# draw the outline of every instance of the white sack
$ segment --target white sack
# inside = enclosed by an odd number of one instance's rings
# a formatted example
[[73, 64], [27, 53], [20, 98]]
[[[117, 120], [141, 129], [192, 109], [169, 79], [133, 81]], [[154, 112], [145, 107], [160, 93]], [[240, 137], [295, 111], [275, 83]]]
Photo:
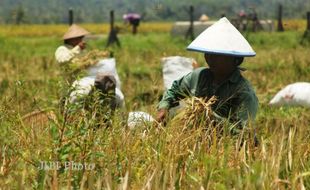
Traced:
[[127, 124], [130, 129], [134, 129], [135, 127], [143, 124], [146, 123], [154, 122], [155, 121], [153, 117], [147, 113], [141, 111], [138, 111], [134, 112], [129, 112], [127, 123]]
[[[91, 76], [87, 76], [89, 77], [84, 77], [78, 80], [74, 81], [72, 85], [73, 91], [71, 92], [69, 100], [71, 104], [72, 103], [75, 102], [78, 98], [79, 97], [85, 96], [89, 94], [91, 90], [94, 85], [95, 79], [95, 77]], [[122, 92], [119, 88], [116, 87], [115, 89], [116, 99], [116, 103], [117, 107], [123, 107], [124, 105], [124, 96]]]
[[92, 86], [94, 86], [95, 77], [91, 76], [87, 77], [84, 77], [78, 80], [74, 81], [72, 85], [73, 91], [71, 92], [69, 100], [70, 102], [71, 103], [75, 102], [79, 96], [80, 97], [83, 96], [88, 95], [91, 90]]
[[163, 77], [165, 89], [169, 89], [174, 81], [179, 79], [184, 76], [193, 71], [193, 65], [192, 65], [195, 60], [193, 58], [189, 58], [177, 56], [172, 56], [170, 57], [165, 57], [161, 59], [163, 70]]
[[116, 66], [116, 62], [115, 58], [106, 58], [108, 59], [103, 59], [99, 61], [96, 65], [90, 66], [87, 70], [87, 75], [90, 76], [96, 77], [96, 74], [99, 72], [106, 72], [111, 74], [115, 77], [116, 81], [116, 87], [120, 89], [121, 89], [121, 84], [119, 76], [117, 72]]
[[284, 105], [296, 105], [301, 106], [310, 107], [310, 83], [304, 82], [296, 82], [298, 83], [294, 83], [287, 86], [276, 94], [273, 99], [268, 103], [271, 105], [281, 106]]
[[116, 101], [116, 107], [124, 107], [125, 103], [124, 100], [124, 96], [121, 90], [116, 87], [115, 89]]

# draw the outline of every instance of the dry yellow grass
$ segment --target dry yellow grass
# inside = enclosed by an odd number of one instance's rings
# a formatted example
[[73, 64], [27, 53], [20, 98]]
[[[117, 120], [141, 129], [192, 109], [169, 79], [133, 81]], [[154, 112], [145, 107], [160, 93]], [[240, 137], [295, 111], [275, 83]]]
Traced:
[[[58, 37], [63, 35], [69, 26], [65, 24], [56, 24], [54, 25], [2, 25], [0, 28], [0, 35], [5, 36], [15, 37], [19, 36], [28, 37], [51, 36], [56, 36]], [[142, 22], [137, 31], [143, 33], [154, 32], [170, 32], [173, 23], [169, 22]], [[103, 34], [107, 35], [110, 29], [109, 23], [102, 23], [98, 24], [80, 24], [88, 30], [93, 34]], [[294, 19], [290, 20], [284, 20], [283, 23], [285, 30], [292, 30], [301, 31], [305, 30], [306, 26], [306, 20], [301, 20]], [[123, 23], [116, 23], [115, 26], [118, 26], [120, 30], [120, 33], [131, 33], [131, 26], [127, 25]]]
[[285, 20], [283, 21], [283, 25], [285, 30], [303, 31], [306, 29], [306, 20], [291, 19], [289, 20]]
[[24, 125], [28, 126], [32, 126], [36, 127], [41, 126], [47, 126], [49, 121], [57, 122], [57, 118], [54, 112], [49, 110], [41, 110], [39, 111], [34, 111], [25, 115], [21, 118]]
[[[92, 104], [88, 110], [71, 116], [61, 106], [63, 96], [68, 97], [65, 83], [61, 82], [59, 65], [54, 63], [54, 50], [60, 44], [57, 38], [49, 37], [35, 37], [50, 32], [47, 28], [40, 34], [33, 34], [29, 31], [19, 29], [14, 32], [27, 33], [33, 38], [21, 37], [0, 37], [0, 44], [2, 48], [0, 52], [0, 75], [1, 79], [0, 88], [2, 95], [0, 106], [0, 182], [2, 189], [58, 189], [72, 188], [79, 189], [116, 189], [122, 187], [132, 189], [310, 189], [310, 149], [309, 136], [310, 110], [305, 108], [273, 108], [268, 106], [268, 101], [282, 86], [297, 81], [308, 81], [310, 75], [309, 64], [309, 47], [299, 44], [303, 32], [248, 33], [247, 38], [257, 53], [256, 58], [246, 59], [243, 66], [249, 70], [243, 73], [255, 88], [260, 101], [260, 108], [256, 119], [257, 133], [260, 143], [257, 147], [253, 147], [251, 130], [239, 135], [233, 136], [225, 132], [232, 126], [224, 126], [225, 131], [219, 135], [216, 130], [206, 130], [202, 122], [198, 127], [184, 128], [185, 122], [180, 121], [180, 125], [174, 120], [169, 121], [166, 127], [139, 126], [132, 131], [125, 127], [127, 111], [138, 110], [146, 111], [151, 114], [156, 114], [155, 109], [158, 95], [162, 93], [162, 78], [160, 56], [174, 55], [193, 56], [201, 66], [204, 62], [203, 55], [184, 51], [189, 42], [185, 40], [176, 40], [166, 33], [152, 33], [133, 36], [129, 34], [121, 36], [122, 48], [115, 48], [115, 54], [126, 100], [127, 110], [116, 112], [112, 127], [106, 128], [101, 122], [105, 112], [98, 109], [99, 102]], [[68, 161], [95, 164], [95, 169], [90, 171], [74, 170], [38, 170], [41, 161], [64, 163]], [[56, 122], [45, 115], [33, 114], [28, 115], [29, 124], [19, 116], [37, 109], [50, 107], [56, 116]], [[102, 40], [96, 41], [89, 41], [90, 47], [102, 48]], [[40, 120], [47, 125], [39, 127], [30, 125]], [[150, 98], [144, 100], [142, 96], [150, 94]], [[241, 147], [239, 142], [244, 136], [245, 140]], [[192, 109], [198, 114], [192, 118], [198, 117], [199, 110]], [[141, 30], [148, 25], [141, 24]], [[68, 27], [63, 25], [63, 31]], [[62, 30], [57, 35], [62, 36]]]
[[[66, 31], [69, 25], [61, 24], [53, 25], [2, 25], [0, 28], [0, 35], [5, 36], [16, 37], [20, 36], [27, 37], [52, 36], [62, 36]], [[153, 32], [170, 32], [173, 23], [163, 22], [151, 22], [149, 23], [143, 23], [139, 26], [138, 31], [142, 33]], [[93, 34], [108, 34], [110, 27], [108, 23], [104, 23], [100, 24], [80, 24], [88, 30]], [[131, 32], [131, 26], [121, 23], [117, 23], [114, 25], [119, 27], [121, 33]]]
[[[0, 28], [0, 35], [3, 36], [17, 37], [19, 36], [28, 37], [51, 36], [56, 36], [58, 37], [63, 35], [69, 26], [65, 24], [55, 24], [53, 25], [2, 25]], [[154, 32], [170, 32], [173, 22], [142, 22], [137, 31], [143, 33]], [[103, 34], [107, 35], [110, 29], [109, 23], [101, 23], [97, 24], [80, 24], [88, 30], [93, 34]], [[304, 31], [306, 27], [306, 20], [290, 19], [292, 20], [284, 20], [283, 23], [285, 30], [289, 30]], [[131, 33], [131, 26], [119, 22], [114, 25], [120, 28], [120, 33]]]

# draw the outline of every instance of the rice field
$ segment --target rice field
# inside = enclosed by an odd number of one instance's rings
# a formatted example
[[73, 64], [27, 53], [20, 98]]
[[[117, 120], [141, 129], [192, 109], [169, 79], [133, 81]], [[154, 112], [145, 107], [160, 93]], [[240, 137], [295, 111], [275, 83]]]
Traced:
[[[53, 25], [4, 25], [0, 26], [0, 34], [4, 36], [19, 37], [19, 36], [28, 37], [32, 37], [55, 36], [62, 36], [66, 32], [68, 25], [64, 24], [57, 24]], [[144, 23], [138, 28], [139, 32], [143, 33], [154, 32], [170, 32], [172, 25], [172, 23], [168, 23], [162, 22], [159, 23], [155, 22], [149, 23]], [[93, 34], [103, 34], [107, 35], [110, 29], [110, 24], [106, 23], [100, 24], [81, 24], [81, 26], [88, 30]], [[132, 27], [123, 23], [117, 22], [114, 25], [120, 29], [120, 33], [130, 33]]]
[[[63, 24], [37, 25], [30, 24], [28, 25], [0, 25], [0, 35], [4, 36], [17, 37], [23, 36], [24, 37], [33, 37], [56, 36], [62, 36], [66, 32], [68, 25]], [[149, 22], [141, 24], [138, 28], [139, 33], [159, 32], [170, 32], [173, 23], [167, 22]], [[283, 20], [283, 25], [286, 30], [293, 31], [297, 31], [301, 32], [305, 30], [306, 26], [306, 20], [297, 20], [292, 19], [290, 20]], [[82, 24], [80, 25], [88, 30], [93, 34], [108, 34], [111, 26], [107, 23], [100, 24]], [[116, 22], [114, 25], [120, 29], [120, 33], [131, 33], [131, 26], [125, 24], [121, 22]]]
[[[131, 35], [128, 28], [119, 34], [122, 48], [114, 46], [106, 49], [107, 36], [88, 40], [88, 49], [112, 50], [117, 62], [117, 67], [122, 83], [122, 90], [125, 95], [126, 107], [115, 112], [109, 126], [101, 122], [107, 113], [102, 110], [98, 101], [91, 102], [88, 107], [72, 115], [64, 108], [63, 103], [68, 96], [68, 86], [63, 79], [61, 68], [54, 59], [54, 51], [62, 43], [61, 37], [66, 29], [67, 25], [5, 26], [0, 27], [0, 147], [0, 189], [310, 189], [310, 109], [301, 107], [270, 107], [268, 103], [275, 93], [288, 84], [300, 81], [309, 82], [310, 70], [309, 43], [300, 44], [305, 26], [304, 21], [285, 21], [288, 31], [281, 33], [274, 32], [244, 33], [258, 55], [253, 58], [247, 58], [242, 66], [247, 69], [243, 74], [252, 84], [256, 91], [260, 104], [255, 126], [251, 126], [238, 135], [233, 136], [228, 133], [229, 123], [222, 123], [219, 134], [218, 128], [212, 128], [198, 112], [190, 121], [186, 115], [196, 110], [191, 110], [169, 121], [166, 126], [146, 123], [131, 130], [126, 125], [128, 111], [144, 111], [156, 117], [156, 106], [160, 96], [164, 91], [160, 61], [161, 57], [177, 55], [195, 58], [200, 66], [205, 66], [203, 55], [185, 50], [190, 41], [180, 37], [172, 37], [169, 33], [172, 23], [142, 23], [136, 36]], [[83, 26], [95, 34], [107, 34], [108, 25], [85, 24]], [[255, 127], [260, 144], [254, 147], [253, 137]], [[193, 127], [189, 127], [191, 123], [197, 123]], [[40, 169], [45, 163], [46, 169]]]

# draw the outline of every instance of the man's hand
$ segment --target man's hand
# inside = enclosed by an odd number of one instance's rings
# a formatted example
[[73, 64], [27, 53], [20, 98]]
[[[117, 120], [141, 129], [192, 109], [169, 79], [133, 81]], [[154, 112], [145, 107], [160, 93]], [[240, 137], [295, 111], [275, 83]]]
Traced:
[[156, 120], [160, 123], [164, 121], [168, 113], [168, 110], [166, 109], [160, 109], [157, 114], [157, 116]]
[[86, 48], [86, 43], [83, 41], [81, 41], [78, 45], [81, 49], [82, 50]]

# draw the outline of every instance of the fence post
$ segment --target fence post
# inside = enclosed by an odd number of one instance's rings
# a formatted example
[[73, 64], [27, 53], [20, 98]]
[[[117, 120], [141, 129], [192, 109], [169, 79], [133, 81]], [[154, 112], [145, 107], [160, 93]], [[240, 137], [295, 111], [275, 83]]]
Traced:
[[307, 26], [302, 38], [300, 42], [302, 45], [310, 44], [310, 13], [308, 10], [307, 15]]
[[110, 13], [110, 31], [114, 29], [114, 10], [111, 10]]
[[307, 14], [307, 29], [306, 30], [310, 32], [310, 11], [308, 11]]
[[190, 16], [190, 25], [188, 30], [186, 34], [186, 40], [189, 36], [191, 40], [194, 40], [194, 8], [191, 4], [189, 12]]
[[71, 7], [68, 12], [69, 18], [69, 25], [72, 25], [74, 21], [73, 14], [73, 10]]
[[284, 31], [282, 20], [282, 5], [280, 4], [278, 8], [278, 26], [277, 30], [280, 32]]
[[110, 30], [107, 45], [106, 43], [106, 47], [107, 47], [116, 42], [119, 47], [121, 46], [120, 42], [117, 36], [118, 30], [115, 26], [114, 28], [114, 10], [111, 10], [110, 13]]

